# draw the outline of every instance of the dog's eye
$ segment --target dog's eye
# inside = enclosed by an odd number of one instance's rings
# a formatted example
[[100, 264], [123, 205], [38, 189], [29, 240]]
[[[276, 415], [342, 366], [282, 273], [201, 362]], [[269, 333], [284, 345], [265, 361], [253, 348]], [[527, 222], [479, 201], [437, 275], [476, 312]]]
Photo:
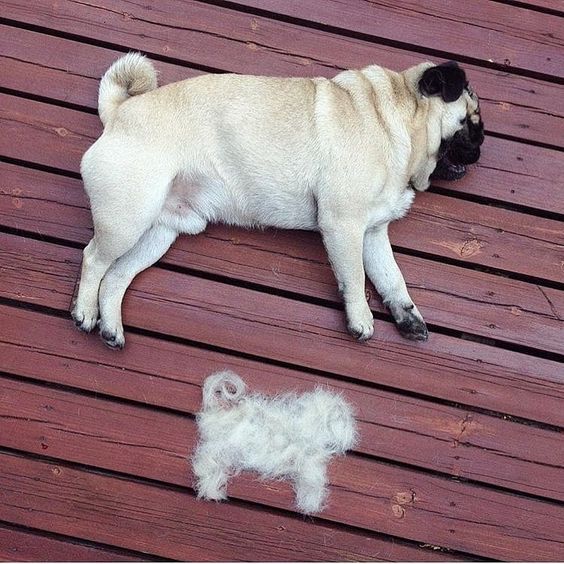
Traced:
[[466, 117], [461, 119], [460, 119], [459, 123], [461, 124], [459, 125], [464, 125], [466, 121]]

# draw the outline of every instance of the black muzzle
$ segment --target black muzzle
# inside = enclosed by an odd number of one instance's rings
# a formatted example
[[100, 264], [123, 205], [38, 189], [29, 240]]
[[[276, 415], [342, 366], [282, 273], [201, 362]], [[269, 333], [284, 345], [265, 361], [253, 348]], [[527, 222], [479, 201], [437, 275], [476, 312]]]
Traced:
[[464, 127], [451, 138], [447, 140], [442, 140], [439, 150], [437, 165], [430, 179], [455, 180], [462, 178], [467, 173], [466, 166], [477, 162], [480, 156], [480, 148], [484, 140], [484, 126], [481, 119], [475, 124], [469, 119], [467, 119]]

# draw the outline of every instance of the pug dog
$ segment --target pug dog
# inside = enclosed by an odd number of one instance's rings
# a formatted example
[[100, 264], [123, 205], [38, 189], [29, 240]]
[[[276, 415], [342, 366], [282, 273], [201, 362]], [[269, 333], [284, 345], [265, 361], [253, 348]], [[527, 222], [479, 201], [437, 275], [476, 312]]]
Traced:
[[417, 191], [427, 190], [432, 172], [444, 177], [461, 176], [464, 166], [478, 160], [484, 132], [477, 97], [469, 87], [464, 71], [454, 62], [439, 64], [424, 62], [398, 73], [375, 65], [339, 73], [333, 78], [276, 78], [226, 74], [204, 75], [157, 88], [157, 76], [153, 65], [140, 53], [129, 53], [112, 64], [101, 80], [98, 106], [104, 132], [82, 158], [81, 171], [93, 215], [94, 236], [84, 250], [80, 286], [72, 314], [77, 326], [88, 333], [98, 324], [102, 339], [113, 349], [125, 346], [120, 306], [126, 290], [135, 276], [158, 260], [181, 233], [198, 235], [212, 222], [249, 227], [319, 230], [343, 300], [349, 332], [361, 342], [372, 337], [375, 323], [365, 295], [365, 273], [372, 280], [404, 338], [423, 341], [429, 337], [425, 322], [408, 293], [405, 281], [394, 259], [388, 235], [388, 224], [406, 214]]

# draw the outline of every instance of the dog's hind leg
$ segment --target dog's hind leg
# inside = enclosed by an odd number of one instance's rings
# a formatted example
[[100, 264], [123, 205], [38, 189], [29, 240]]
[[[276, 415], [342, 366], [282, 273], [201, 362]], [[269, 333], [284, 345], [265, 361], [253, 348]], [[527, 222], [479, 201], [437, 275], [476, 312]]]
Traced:
[[177, 237], [177, 231], [163, 225], [156, 224], [144, 233], [132, 249], [116, 260], [109, 269], [104, 277], [100, 286], [99, 300], [100, 312], [100, 334], [105, 343], [112, 348], [123, 348], [125, 341], [122, 323], [121, 306], [125, 292], [135, 277], [141, 272], [153, 264], [163, 256]]
[[220, 462], [224, 457], [218, 449], [206, 445], [198, 447], [193, 460], [193, 470], [196, 481], [195, 485], [198, 497], [211, 500], [222, 500], [227, 498], [227, 485], [230, 475], [228, 468], [224, 462]]
[[[143, 233], [149, 229], [161, 211], [170, 183], [168, 179], [156, 184], [149, 175], [131, 174], [132, 167], [124, 167], [115, 171], [92, 174], [87, 167], [83, 167], [83, 175], [91, 203], [94, 228], [94, 236], [83, 252], [83, 261], [78, 295], [72, 311], [72, 316], [76, 324], [81, 330], [89, 332], [96, 326], [98, 315], [98, 299], [100, 283], [113, 262], [133, 248]], [[145, 197], [149, 192], [151, 197]]]
[[363, 256], [366, 273], [382, 298], [385, 305], [389, 308], [398, 329], [403, 336], [409, 339], [422, 341], [428, 339], [428, 333], [424, 320], [410, 297], [402, 274], [395, 260], [388, 236], [388, 224], [365, 233]]
[[134, 242], [117, 248], [111, 247], [100, 241], [100, 237], [95, 235], [83, 251], [83, 258], [79, 289], [77, 298], [72, 311], [72, 316], [78, 328], [88, 333], [96, 326], [98, 318], [98, 293], [101, 280], [109, 267], [115, 259], [128, 249]]
[[72, 311], [72, 316], [78, 328], [88, 333], [97, 325], [98, 315], [98, 296], [100, 283], [106, 272], [115, 260], [134, 246], [141, 233], [131, 231], [127, 237], [117, 233], [111, 237], [105, 229], [102, 236], [97, 229], [95, 235], [83, 251], [83, 260], [78, 295]]
[[194, 212], [185, 215], [180, 226], [170, 221], [165, 211], [158, 219], [141, 237], [132, 249], [115, 261], [107, 272], [101, 283], [99, 296], [100, 316], [100, 334], [105, 343], [112, 348], [123, 348], [125, 341], [122, 322], [121, 305], [126, 290], [137, 275], [160, 259], [167, 251], [178, 235], [178, 228], [182, 227], [182, 232], [194, 235], [201, 232], [206, 228], [207, 222]]

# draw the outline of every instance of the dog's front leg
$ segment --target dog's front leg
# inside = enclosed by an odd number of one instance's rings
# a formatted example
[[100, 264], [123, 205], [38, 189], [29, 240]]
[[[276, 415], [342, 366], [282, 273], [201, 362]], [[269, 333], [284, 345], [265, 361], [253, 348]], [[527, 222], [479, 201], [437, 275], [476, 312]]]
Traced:
[[362, 258], [363, 252], [363, 242], [364, 230], [351, 222], [333, 222], [320, 227], [325, 247], [337, 281], [340, 293], [343, 297], [347, 319], [348, 330], [357, 339], [363, 341], [369, 339], [373, 334], [373, 316], [366, 300], [365, 287], [365, 275]]
[[402, 274], [395, 260], [388, 236], [388, 224], [366, 232], [364, 240], [364, 264], [367, 274], [390, 311], [401, 334], [406, 338], [423, 341], [428, 339], [428, 332], [424, 320], [410, 297]]
[[115, 261], [107, 272], [100, 286], [99, 296], [100, 316], [100, 334], [105, 343], [113, 349], [123, 348], [125, 341], [121, 315], [122, 301], [127, 288], [139, 273], [153, 264], [164, 255], [176, 238], [178, 232], [163, 225], [154, 225], [144, 233], [134, 247]]

